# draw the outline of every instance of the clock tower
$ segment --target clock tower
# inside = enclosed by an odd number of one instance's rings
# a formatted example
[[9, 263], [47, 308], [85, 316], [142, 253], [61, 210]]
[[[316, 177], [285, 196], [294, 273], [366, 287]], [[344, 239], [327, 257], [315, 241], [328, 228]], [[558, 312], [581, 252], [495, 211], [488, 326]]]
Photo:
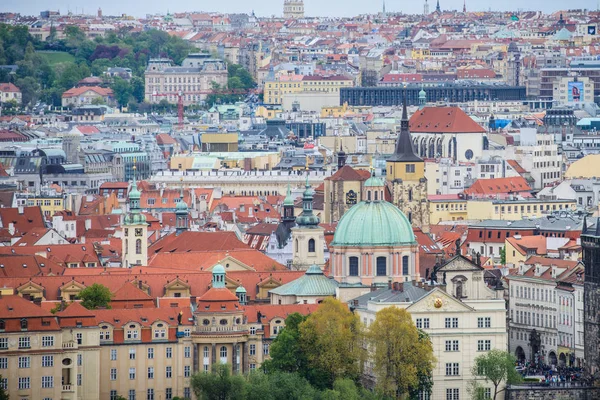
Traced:
[[141, 192], [137, 189], [136, 172], [136, 167], [134, 164], [134, 176], [131, 190], [129, 194], [129, 212], [125, 215], [122, 227], [122, 267], [126, 268], [130, 268], [134, 266], [147, 265], [148, 259], [148, 241], [147, 224], [145, 215], [141, 213], [140, 204]]
[[325, 262], [325, 253], [324, 249], [325, 245], [324, 230], [319, 224], [321, 219], [313, 213], [313, 191], [308, 182], [308, 169], [305, 188], [303, 195], [303, 211], [296, 219], [297, 226], [291, 229], [292, 233], [293, 263], [292, 261], [293, 269], [302, 270], [306, 270], [314, 264], [323, 269]]
[[419, 227], [425, 232], [429, 232], [429, 204], [427, 198], [427, 182], [424, 172], [424, 161], [414, 153], [412, 141], [409, 129], [409, 121], [407, 113], [406, 98], [404, 95], [402, 117], [400, 125], [394, 154], [387, 160], [386, 165], [387, 181], [392, 185], [392, 202], [407, 216], [413, 227]]

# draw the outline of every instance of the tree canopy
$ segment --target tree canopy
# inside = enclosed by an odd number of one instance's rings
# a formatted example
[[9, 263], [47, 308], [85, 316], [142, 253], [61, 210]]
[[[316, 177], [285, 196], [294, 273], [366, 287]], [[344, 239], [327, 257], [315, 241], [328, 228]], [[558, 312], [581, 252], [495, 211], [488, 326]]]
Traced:
[[81, 305], [89, 310], [93, 310], [99, 308], [110, 308], [110, 302], [112, 298], [112, 294], [109, 289], [105, 286], [100, 284], [95, 283], [87, 287], [80, 292], [77, 297], [81, 300]]
[[410, 315], [406, 310], [395, 307], [388, 307], [377, 312], [374, 322], [369, 326], [368, 335], [368, 341], [374, 366], [374, 371], [377, 378], [377, 389], [382, 395], [392, 398], [400, 398], [404, 395], [422, 390], [429, 391], [428, 387], [423, 388], [423, 382], [428, 382], [421, 377], [430, 377], [433, 371], [435, 359], [433, 355], [432, 345], [428, 337], [417, 330]]
[[519, 383], [521, 380], [521, 375], [515, 370], [516, 359], [513, 355], [505, 351], [497, 349], [493, 349], [475, 358], [472, 373], [475, 378], [471, 383], [471, 389], [474, 398], [478, 400], [483, 397], [483, 388], [481, 381], [489, 382], [494, 386], [492, 399], [496, 400], [499, 393], [503, 392], [506, 388], [499, 388], [503, 385]]

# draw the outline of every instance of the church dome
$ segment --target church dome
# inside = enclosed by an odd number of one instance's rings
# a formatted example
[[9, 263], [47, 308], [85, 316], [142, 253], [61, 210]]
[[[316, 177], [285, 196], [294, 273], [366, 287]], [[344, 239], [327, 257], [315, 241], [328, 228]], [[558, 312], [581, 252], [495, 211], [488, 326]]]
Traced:
[[176, 208], [176, 212], [179, 213], [187, 213], [188, 211], [188, 207], [186, 202], [185, 202], [182, 197], [178, 203], [177, 201]]
[[130, 190], [129, 197], [130, 201], [132, 199], [139, 200], [141, 197], [141, 193], [138, 189], [136, 184], [132, 185], [132, 189]]
[[364, 187], [382, 187], [385, 185], [383, 181], [379, 178], [375, 176], [371, 176], [364, 184]]
[[331, 246], [359, 246], [363, 247], [380, 246], [392, 246], [412, 244], [416, 241], [409, 219], [396, 207], [387, 201], [362, 201], [348, 210], [342, 217], [337, 226]]
[[423, 88], [419, 91], [418, 96], [418, 98], [426, 98], [426, 93]]

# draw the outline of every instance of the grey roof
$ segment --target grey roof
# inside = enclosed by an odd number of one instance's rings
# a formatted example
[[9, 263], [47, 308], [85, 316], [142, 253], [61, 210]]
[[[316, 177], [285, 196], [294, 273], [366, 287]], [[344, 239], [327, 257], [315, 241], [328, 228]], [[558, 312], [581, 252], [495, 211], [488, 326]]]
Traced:
[[413, 303], [417, 301], [428, 293], [426, 289], [412, 285], [412, 282], [404, 282], [401, 290], [397, 290], [386, 288], [367, 293], [351, 301], [351, 303], [358, 300], [358, 305], [354, 308], [366, 308], [368, 303], [371, 302], [409, 303]]
[[524, 220], [511, 221], [497, 220], [485, 220], [472, 225], [471, 227], [493, 229], [508, 229], [512, 230], [521, 229], [537, 229], [555, 231], [580, 230], [582, 228], [583, 220], [583, 214], [579, 214], [559, 211], [540, 218], [535, 218]]
[[336, 281], [325, 276], [322, 271], [317, 265], [312, 265], [303, 276], [297, 279], [272, 290], [270, 290], [270, 293], [279, 295], [310, 296], [334, 296], [338, 285]]

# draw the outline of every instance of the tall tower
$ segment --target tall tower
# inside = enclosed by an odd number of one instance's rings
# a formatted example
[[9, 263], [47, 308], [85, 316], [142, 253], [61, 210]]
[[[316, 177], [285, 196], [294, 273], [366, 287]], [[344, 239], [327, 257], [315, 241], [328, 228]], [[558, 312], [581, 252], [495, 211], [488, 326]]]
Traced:
[[435, 12], [439, 14], [441, 13], [441, 9], [440, 7], [439, 0], [437, 0], [437, 3]]
[[412, 141], [409, 130], [409, 122], [407, 113], [406, 96], [404, 93], [402, 118], [399, 131], [394, 154], [386, 162], [387, 181], [391, 183], [392, 189], [392, 201], [408, 218], [413, 227], [419, 227], [426, 233], [429, 228], [429, 204], [427, 200], [427, 182], [424, 172], [424, 161], [414, 153]]
[[464, 13], [468, 12], [466, 10], [466, 0], [463, 0], [463, 13]]
[[425, 0], [423, 13], [424, 15], [428, 15], [429, 13], [429, 7], [428, 2], [429, 1]]
[[140, 204], [141, 192], [137, 189], [136, 172], [136, 167], [134, 163], [133, 170], [134, 176], [131, 190], [129, 194], [129, 210], [124, 219], [123, 225], [122, 246], [122, 266], [126, 268], [130, 268], [134, 266], [147, 265], [148, 257], [148, 241], [147, 224], [145, 215], [141, 213]]
[[295, 19], [304, 18], [304, 5], [303, 0], [284, 0], [284, 18], [288, 19], [292, 18]]
[[184, 194], [183, 187], [182, 185], [180, 195], [180, 200], [176, 206], [176, 236], [188, 230], [189, 224], [189, 219], [188, 206], [184, 199]]
[[319, 226], [320, 220], [313, 212], [313, 191], [308, 182], [308, 167], [307, 170], [305, 189], [303, 196], [303, 211], [296, 219], [297, 226], [292, 229], [293, 263], [293, 267], [298, 270], [306, 270], [312, 265], [316, 265], [322, 268], [325, 262], [324, 257], [324, 229]]
[[588, 226], [586, 219], [584, 222], [581, 237], [581, 242], [583, 249], [583, 262], [585, 267], [584, 286], [584, 348], [585, 370], [587, 376], [592, 378], [597, 384], [600, 380], [600, 218], [596, 218], [594, 223]]

